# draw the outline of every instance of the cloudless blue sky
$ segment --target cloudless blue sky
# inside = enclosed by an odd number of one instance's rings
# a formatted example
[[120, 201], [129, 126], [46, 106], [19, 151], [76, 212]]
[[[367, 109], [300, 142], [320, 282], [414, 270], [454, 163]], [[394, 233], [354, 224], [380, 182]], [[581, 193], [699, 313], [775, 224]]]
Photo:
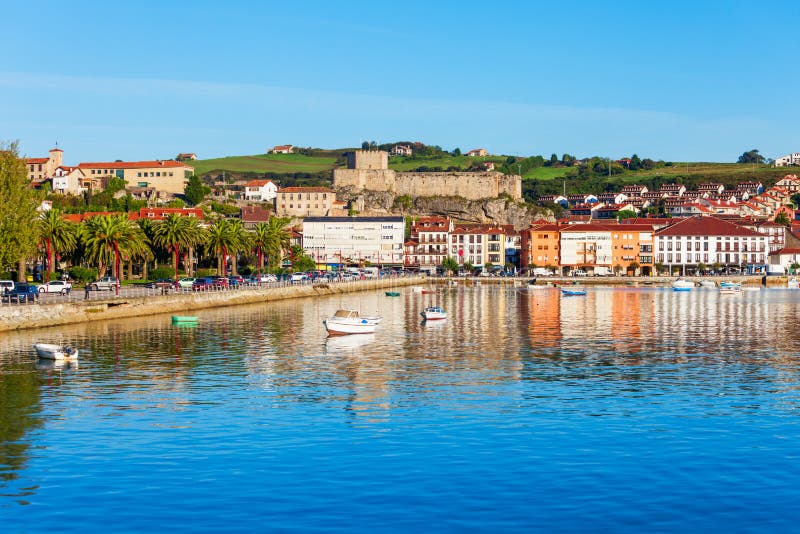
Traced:
[[745, 150], [757, 148], [768, 158], [799, 150], [798, 128], [798, 2], [633, 2], [489, 2], [449, 1], [367, 2], [345, 1], [282, 2], [200, 1], [73, 2], [32, 0], [5, 4], [0, 44], [5, 52], [0, 68], [0, 140], [19, 139], [26, 156], [41, 156], [58, 141], [67, 162], [172, 158], [177, 152], [194, 151], [202, 158], [261, 153], [277, 143], [332, 148], [360, 145], [361, 141], [417, 140], [449, 149], [485, 147], [492, 153], [526, 155], [570, 152], [580, 157], [631, 155], [681, 161], [733, 161]]

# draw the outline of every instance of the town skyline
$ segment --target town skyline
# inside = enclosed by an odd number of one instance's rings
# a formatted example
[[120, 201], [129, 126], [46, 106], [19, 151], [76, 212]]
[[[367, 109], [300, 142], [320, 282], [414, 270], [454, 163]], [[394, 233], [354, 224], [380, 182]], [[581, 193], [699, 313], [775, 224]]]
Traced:
[[[798, 74], [784, 67], [793, 61], [792, 22], [800, 9], [790, 2], [772, 2], [762, 6], [673, 3], [669, 7], [623, 2], [612, 6], [578, 2], [573, 10], [546, 4], [498, 4], [495, 25], [481, 24], [480, 3], [426, 6], [412, 1], [399, 10], [391, 6], [354, 3], [344, 7], [311, 2], [301, 14], [280, 4], [197, 3], [194, 9], [145, 1], [139, 7], [78, 5], [66, 10], [57, 3], [8, 5], [8, 20], [30, 20], [43, 11], [58, 13], [32, 39], [23, 25], [10, 25], [0, 40], [9, 49], [23, 51], [8, 58], [0, 72], [0, 97], [11, 103], [0, 118], [0, 129], [7, 140], [20, 139], [22, 155], [37, 156], [55, 145], [69, 149], [77, 162], [167, 158], [178, 152], [193, 151], [205, 158], [262, 153], [267, 146], [283, 143], [319, 147], [357, 146], [362, 140], [391, 141], [411, 138], [450, 149], [484, 147], [491, 152], [519, 156], [568, 152], [580, 157], [640, 154], [671, 161], [734, 161], [741, 152], [755, 148], [772, 159], [797, 150], [792, 119], [800, 111], [791, 92]], [[83, 31], [64, 40], [62, 28], [103, 28], [114, 22], [132, 30], [133, 39], [103, 38], [103, 32]]]

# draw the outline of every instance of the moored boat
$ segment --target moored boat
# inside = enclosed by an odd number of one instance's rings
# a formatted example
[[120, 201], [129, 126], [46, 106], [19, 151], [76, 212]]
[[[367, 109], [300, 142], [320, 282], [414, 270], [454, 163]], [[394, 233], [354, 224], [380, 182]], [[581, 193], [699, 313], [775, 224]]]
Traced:
[[797, 278], [793, 277], [787, 281], [787, 287], [791, 289], [796, 289], [800, 288], [800, 282]]
[[562, 295], [565, 296], [582, 296], [587, 294], [586, 290], [580, 289], [562, 289]]
[[425, 308], [421, 315], [425, 320], [442, 320], [447, 318], [447, 313], [441, 307], [437, 306], [431, 306]]
[[741, 294], [742, 292], [742, 288], [738, 286], [734, 285], [730, 286], [719, 287], [721, 288], [719, 290], [720, 294]]
[[173, 315], [171, 319], [173, 323], [194, 323], [198, 322], [198, 317], [194, 316], [181, 316]]
[[332, 316], [322, 321], [329, 335], [369, 334], [374, 333], [378, 324], [382, 319], [382, 317], [362, 317], [357, 310], [348, 310], [340, 309]]
[[687, 291], [691, 290], [695, 286], [694, 282], [685, 279], [680, 277], [672, 282], [672, 286], [673, 290], [678, 291]]
[[386, 291], [385, 294], [385, 296], [390, 297], [398, 297], [400, 296], [400, 292], [396, 291]]
[[68, 345], [66, 346], [52, 344], [36, 343], [34, 346], [38, 356], [43, 359], [55, 360], [76, 359], [78, 358], [78, 350]]
[[716, 289], [717, 286], [715, 282], [711, 280], [703, 280], [701, 281], [700, 282], [700, 286], [704, 288], [712, 288]]

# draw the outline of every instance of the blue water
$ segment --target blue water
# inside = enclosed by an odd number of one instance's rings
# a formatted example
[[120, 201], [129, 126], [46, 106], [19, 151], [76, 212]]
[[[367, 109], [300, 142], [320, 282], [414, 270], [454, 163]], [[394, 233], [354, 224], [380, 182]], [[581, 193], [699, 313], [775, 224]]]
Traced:
[[[800, 292], [773, 290], [724, 297], [713, 291], [674, 292], [655, 289], [591, 289], [586, 297], [562, 298], [557, 290], [519, 291], [488, 286], [447, 290], [438, 296], [404, 294], [395, 300], [373, 293], [203, 311], [197, 328], [173, 327], [166, 316], [8, 334], [0, 338], [0, 523], [9, 532], [253, 531], [649, 531], [794, 531], [800, 519], [799, 356], [796, 317]], [[376, 335], [326, 340], [320, 320], [342, 306], [387, 317]], [[84, 350], [78, 366], [55, 368], [37, 363], [29, 345], [39, 340], [68, 342]], [[445, 323], [420, 324], [419, 312], [430, 303], [441, 304], [451, 315]]]

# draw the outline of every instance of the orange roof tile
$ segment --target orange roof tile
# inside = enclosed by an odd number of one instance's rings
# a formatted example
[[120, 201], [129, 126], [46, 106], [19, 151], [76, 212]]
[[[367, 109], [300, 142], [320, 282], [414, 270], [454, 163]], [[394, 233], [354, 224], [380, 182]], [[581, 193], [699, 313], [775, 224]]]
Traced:
[[79, 168], [110, 169], [126, 169], [149, 168], [157, 168], [161, 167], [172, 168], [176, 168], [191, 167], [183, 162], [179, 162], [172, 160], [156, 160], [154, 161], [120, 162], [81, 162], [78, 166]]

